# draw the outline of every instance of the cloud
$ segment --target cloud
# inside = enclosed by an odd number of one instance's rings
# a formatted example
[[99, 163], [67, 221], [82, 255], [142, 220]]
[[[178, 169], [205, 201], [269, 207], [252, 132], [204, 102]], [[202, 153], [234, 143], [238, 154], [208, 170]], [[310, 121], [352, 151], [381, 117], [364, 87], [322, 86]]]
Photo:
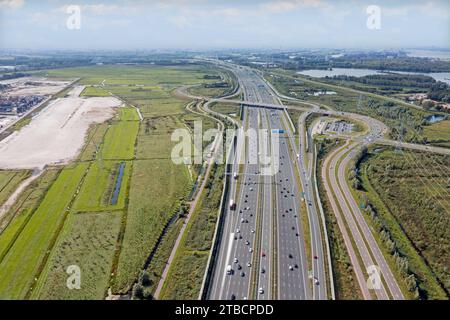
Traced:
[[429, 1], [413, 4], [402, 5], [394, 6], [381, 6], [382, 14], [386, 14], [388, 16], [401, 16], [405, 17], [410, 15], [413, 13], [419, 13], [423, 15], [448, 19], [450, 19], [450, 7], [447, 2], [447, 4], [443, 4], [437, 1]]
[[[79, 5], [82, 14], [83, 13], [89, 13], [95, 15], [104, 15], [122, 12], [123, 10], [124, 9], [117, 5], [98, 3], [99, 4]], [[57, 12], [66, 14], [67, 12], [67, 8], [71, 6], [72, 5], [64, 5], [55, 10]]]
[[0, 0], [0, 10], [2, 9], [6, 9], [13, 10], [18, 9], [24, 6], [25, 4], [25, 0]]
[[169, 23], [180, 29], [183, 29], [191, 26], [192, 24], [190, 20], [190, 19], [185, 16], [173, 16], [168, 18]]
[[314, 8], [325, 9], [329, 9], [333, 6], [331, 4], [323, 0], [282, 0], [278, 1], [273, 1], [264, 3], [260, 7], [263, 11], [271, 13], [276, 13], [289, 12], [297, 10], [301, 8]]

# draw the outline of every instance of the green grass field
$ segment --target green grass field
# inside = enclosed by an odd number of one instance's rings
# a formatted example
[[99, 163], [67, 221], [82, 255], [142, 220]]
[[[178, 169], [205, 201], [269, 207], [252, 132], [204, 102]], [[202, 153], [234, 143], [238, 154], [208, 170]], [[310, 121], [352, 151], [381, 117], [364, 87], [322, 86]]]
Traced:
[[189, 174], [185, 166], [175, 166], [170, 160], [135, 160], [132, 175], [126, 227], [119, 260], [116, 280], [114, 287], [114, 292], [123, 292], [128, 290], [142, 267], [147, 256], [143, 253], [150, 254], [163, 228], [178, 207], [176, 203], [187, 195], [190, 184]]
[[132, 121], [120, 121], [112, 124], [108, 129], [106, 133], [104, 141], [101, 150], [101, 160], [130, 160], [134, 158], [135, 141], [139, 128], [139, 123]]
[[98, 87], [94, 87], [88, 86], [83, 91], [80, 96], [83, 97], [107, 97], [111, 95], [104, 89]]
[[446, 147], [450, 147], [450, 120], [446, 120], [424, 127], [424, 135], [428, 140], [431, 144]]
[[[78, 300], [95, 299], [101, 300], [105, 297], [109, 284], [109, 279], [118, 235], [120, 228], [122, 214], [118, 212], [103, 212], [101, 213], [88, 213], [70, 214], [52, 253], [45, 271], [41, 276], [32, 298], [48, 300], [58, 299], [59, 300], [74, 299]], [[72, 265], [77, 265], [81, 271], [81, 290], [71, 290], [67, 288], [66, 282], [69, 276], [66, 272], [67, 268]]]
[[136, 159], [165, 159], [170, 160], [172, 147], [176, 144], [171, 141], [172, 134], [177, 128], [186, 129], [176, 117], [170, 116], [165, 117], [151, 118], [144, 119], [138, 135], [137, 142]]
[[95, 159], [99, 150], [100, 150], [102, 142], [108, 129], [108, 123], [104, 123], [102, 124], [98, 124], [91, 126], [87, 136], [85, 144], [80, 154], [79, 159], [81, 161], [90, 161]]
[[140, 121], [139, 116], [135, 108], [131, 107], [123, 107], [119, 109], [119, 117], [121, 121]]
[[74, 211], [82, 212], [105, 211], [122, 210], [125, 206], [125, 198], [129, 183], [131, 162], [126, 162], [120, 192], [116, 206], [111, 204], [111, 200], [117, 180], [120, 162], [110, 161], [95, 161], [91, 166], [78, 195], [73, 207]]
[[15, 190], [20, 183], [24, 180], [30, 175], [30, 171], [24, 170], [22, 171], [0, 171], [0, 207], [4, 203]]
[[67, 168], [63, 170], [46, 195], [39, 207], [34, 213], [24, 228], [0, 263], [0, 299], [17, 299], [24, 298], [34, 284], [34, 279], [38, 274], [43, 263], [48, 250], [50, 250], [55, 236], [57, 236], [59, 229], [66, 216], [66, 213], [70, 204], [83, 176], [85, 175], [88, 165], [84, 163], [71, 168]]
[[2, 261], [4, 256], [7, 252], [28, 221], [34, 211], [38, 206], [44, 197], [47, 191], [58, 176], [59, 172], [58, 170], [47, 170], [25, 190], [21, 193], [16, 201], [7, 213], [2, 222], [2, 226], [0, 230], [0, 261]]

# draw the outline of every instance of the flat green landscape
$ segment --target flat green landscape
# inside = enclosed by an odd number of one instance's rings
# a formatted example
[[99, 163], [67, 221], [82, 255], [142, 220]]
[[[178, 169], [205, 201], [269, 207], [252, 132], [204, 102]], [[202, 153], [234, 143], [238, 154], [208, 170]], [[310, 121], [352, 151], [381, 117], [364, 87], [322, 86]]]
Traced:
[[34, 284], [34, 280], [40, 270], [48, 251], [51, 249], [56, 236], [64, 221], [69, 207], [73, 199], [75, 192], [87, 170], [88, 165], [84, 163], [64, 169], [50, 189], [43, 200], [9, 250], [0, 263], [0, 298], [5, 299], [18, 299], [25, 298], [30, 289]]
[[31, 172], [26, 170], [21, 171], [0, 171], [0, 207], [4, 203], [15, 190], [19, 184], [29, 176]]
[[450, 291], [450, 273], [448, 269], [450, 262], [450, 217], [448, 213], [450, 208], [448, 184], [450, 180], [450, 157], [441, 155], [409, 151], [404, 150], [400, 152], [390, 149], [374, 149], [364, 161], [361, 167], [363, 187], [370, 205], [379, 218], [374, 220], [381, 221], [381, 226], [386, 229], [400, 254], [408, 259], [408, 270], [417, 277], [420, 297], [427, 299], [443, 299]]
[[[121, 222], [122, 214], [118, 212], [103, 212], [99, 213], [84, 213], [70, 214], [52, 253], [45, 271], [41, 276], [33, 297], [34, 299], [55, 300], [63, 300], [70, 299], [83, 300], [87, 299], [101, 300], [105, 297], [109, 284], [109, 278]], [[66, 284], [69, 275], [65, 272], [69, 266], [79, 266], [81, 273], [81, 288], [77, 290], [69, 289]]]
[[119, 173], [120, 162], [114, 161], [96, 161], [93, 162], [85, 179], [73, 207], [74, 211], [82, 212], [105, 211], [120, 210], [124, 209], [125, 203], [125, 197], [128, 189], [131, 166], [131, 162], [125, 162], [125, 166], [120, 191], [117, 199], [117, 203], [113, 205], [111, 202]]
[[[174, 129], [192, 129], [194, 121], [203, 120], [203, 131], [216, 127], [215, 121], [199, 115], [191, 114], [185, 107], [188, 102], [177, 97], [173, 90], [181, 86], [212, 83], [219, 72], [211, 68], [198, 65], [181, 66], [108, 66], [86, 67], [48, 70], [49, 78], [80, 78], [79, 84], [87, 86], [81, 95], [85, 97], [98, 97], [109, 96], [109, 92], [123, 100], [125, 107], [119, 108], [115, 117], [105, 123], [92, 125], [86, 137], [86, 142], [75, 162], [62, 168], [49, 168], [20, 196], [18, 201], [8, 213], [0, 228], [0, 298], [67, 299], [102, 299], [110, 287], [114, 294], [128, 292], [138, 277], [152, 250], [157, 249], [156, 260], [149, 261], [148, 272], [153, 274], [153, 280], [157, 281], [179, 230], [181, 220], [172, 227], [160, 246], [156, 247], [157, 241], [168, 221], [179, 213], [180, 207], [190, 192], [193, 184], [191, 167], [173, 164], [170, 154], [175, 143], [170, 140]], [[65, 271], [68, 265], [79, 265], [82, 272], [82, 290], [67, 290], [66, 283], [68, 275]], [[117, 204], [111, 204], [111, 196], [117, 180], [118, 167], [122, 161], [126, 164]], [[21, 172], [14, 175], [0, 173], [0, 187], [14, 189], [12, 183], [26, 177], [28, 173]], [[205, 225], [207, 238], [211, 237], [212, 220]], [[203, 270], [199, 269], [196, 276], [202, 277]], [[206, 246], [200, 256], [207, 256]], [[204, 267], [206, 262], [202, 260], [198, 267]], [[136, 108], [140, 109], [143, 119], [140, 118]]]
[[83, 97], [106, 97], [111, 95], [108, 92], [101, 88], [97, 87], [87, 86], [83, 91], [80, 96]]
[[135, 122], [125, 121], [119, 121], [111, 125], [106, 133], [104, 141], [101, 150], [101, 158], [104, 160], [130, 160], [134, 158], [134, 154], [135, 142], [136, 138], [139, 128], [139, 123]]
[[118, 264], [116, 279], [114, 285], [114, 292], [126, 292], [131, 286], [143, 266], [147, 256], [152, 250], [165, 225], [179, 209], [179, 203], [187, 194], [191, 185], [188, 171], [185, 166], [174, 165], [170, 160], [136, 160], [134, 164], [132, 176], [126, 226]]
[[446, 120], [430, 125], [424, 127], [424, 135], [431, 144], [450, 148], [450, 120]]

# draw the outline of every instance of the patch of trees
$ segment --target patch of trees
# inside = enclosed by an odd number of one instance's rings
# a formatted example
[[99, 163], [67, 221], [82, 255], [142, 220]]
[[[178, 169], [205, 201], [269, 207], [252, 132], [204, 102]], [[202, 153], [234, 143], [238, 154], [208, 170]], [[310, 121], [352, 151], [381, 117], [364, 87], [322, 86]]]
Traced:
[[370, 75], [362, 77], [346, 76], [343, 75], [339, 76], [335, 76], [329, 79], [341, 81], [348, 81], [355, 82], [378, 87], [383, 90], [387, 90], [397, 92], [405, 91], [405, 89], [410, 88], [414, 89], [417, 91], [421, 91], [425, 92], [431, 88], [437, 81], [433, 78], [428, 76], [422, 75], [406, 75], [400, 74], [388, 73], [386, 74]]
[[222, 78], [218, 75], [204, 75], [203, 79], [211, 80], [220, 79]]
[[347, 55], [334, 59], [332, 63], [333, 67], [346, 68], [352, 68], [373, 69], [383, 71], [393, 71], [416, 72], [421, 72], [425, 73], [434, 72], [450, 72], [450, 62], [441, 60], [426, 58], [410, 57], [398, 55], [397, 56], [391, 55], [376, 56], [373, 54], [369, 54], [365, 55]]
[[450, 103], [450, 87], [448, 84], [441, 82], [435, 82], [430, 88], [428, 92], [428, 95], [429, 99], [442, 102], [449, 103]]
[[204, 84], [204, 87], [207, 88], [227, 88], [231, 86], [226, 82], [215, 82], [217, 83], [208, 84]]
[[349, 167], [352, 169], [350, 169], [348, 178], [353, 188], [357, 190], [361, 190], [363, 189], [361, 180], [359, 176], [359, 168], [360, 164], [362, 161], [366, 156], [368, 152], [366, 145], [359, 150], [358, 151], [355, 157], [354, 157], [352, 165]]
[[420, 298], [420, 295], [418, 283], [418, 279], [414, 273], [410, 270], [409, 266], [409, 262], [407, 257], [402, 255], [397, 248], [397, 245], [385, 223], [383, 219], [377, 212], [367, 199], [365, 212], [371, 219], [376, 230], [379, 234], [381, 240], [383, 244], [390, 254], [393, 256], [397, 269], [403, 278], [406, 284], [409, 291], [414, 293], [413, 294], [416, 299]]

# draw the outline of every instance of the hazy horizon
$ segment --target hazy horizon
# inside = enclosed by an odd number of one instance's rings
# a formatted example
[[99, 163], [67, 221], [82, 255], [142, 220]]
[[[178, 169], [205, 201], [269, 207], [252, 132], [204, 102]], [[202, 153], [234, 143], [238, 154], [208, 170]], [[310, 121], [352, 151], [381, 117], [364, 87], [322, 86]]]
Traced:
[[[323, 49], [332, 48], [353, 49], [450, 48], [450, 4], [446, 0], [423, 1], [418, 0], [378, 1], [310, 0], [256, 0], [242, 1], [192, 0], [146, 1], [142, 0], [78, 1], [74, 3], [58, 0], [0, 0], [0, 49], [67, 50], [153, 50], [157, 49], [174, 50], [255, 49], [293, 49], [312, 48]], [[368, 25], [368, 20], [376, 16], [378, 8], [380, 14], [374, 25]], [[72, 5], [77, 5], [80, 12], [80, 20], [75, 16]]]

